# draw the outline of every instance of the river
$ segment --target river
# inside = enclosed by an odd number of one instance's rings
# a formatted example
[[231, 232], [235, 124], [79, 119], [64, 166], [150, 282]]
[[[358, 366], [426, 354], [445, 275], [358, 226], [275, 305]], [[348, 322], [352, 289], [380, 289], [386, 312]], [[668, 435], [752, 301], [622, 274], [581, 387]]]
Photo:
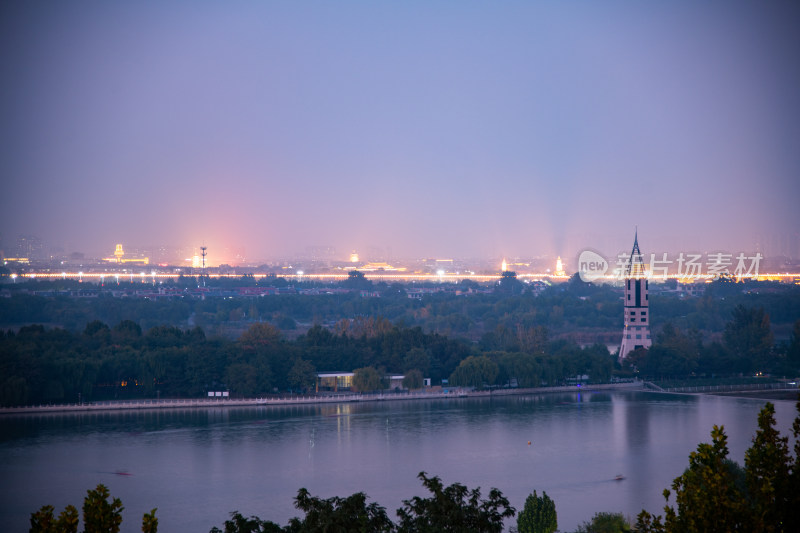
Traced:
[[[688, 455], [701, 442], [708, 442], [713, 424], [724, 424], [732, 458], [741, 463], [756, 429], [756, 417], [765, 400], [623, 391], [601, 391], [498, 397], [314, 405], [15, 415], [0, 416], [0, 521], [7, 531], [27, 531], [30, 513], [49, 503], [59, 512], [69, 503], [80, 507], [87, 490], [103, 482], [124, 504], [122, 532], [140, 532], [142, 514], [157, 506], [160, 532], [207, 532], [214, 526], [220, 527], [233, 509], [283, 524], [297, 513], [292, 500], [301, 486], [320, 497], [345, 496], [361, 491], [386, 508], [392, 520], [403, 499], [425, 494], [417, 475], [421, 470], [440, 477], [446, 485], [457, 481], [471, 488], [480, 486], [484, 495], [496, 486], [519, 511], [530, 491], [546, 492], [556, 503], [560, 531], [570, 531], [599, 511], [622, 512], [633, 517], [643, 508], [661, 513], [664, 503], [662, 492], [688, 465]], [[780, 432], [789, 436], [795, 413], [792, 401], [776, 401], [776, 415]]]

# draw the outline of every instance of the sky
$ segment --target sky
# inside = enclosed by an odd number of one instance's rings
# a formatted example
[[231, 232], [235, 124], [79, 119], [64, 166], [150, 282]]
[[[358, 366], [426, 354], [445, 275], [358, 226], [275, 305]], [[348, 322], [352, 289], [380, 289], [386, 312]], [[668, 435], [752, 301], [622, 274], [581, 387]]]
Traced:
[[9, 1], [0, 6], [0, 229], [6, 248], [21, 234], [37, 235], [67, 252], [110, 255], [115, 245], [208, 247], [211, 263], [236, 249], [250, 261], [289, 256], [313, 246], [334, 246], [341, 255], [378, 248], [397, 258], [565, 255], [587, 247], [611, 253], [630, 247], [637, 226], [642, 250], [753, 251], [780, 235], [799, 234], [800, 219], [800, 8], [796, 2], [680, 1], [425, 2], [189, 1]]

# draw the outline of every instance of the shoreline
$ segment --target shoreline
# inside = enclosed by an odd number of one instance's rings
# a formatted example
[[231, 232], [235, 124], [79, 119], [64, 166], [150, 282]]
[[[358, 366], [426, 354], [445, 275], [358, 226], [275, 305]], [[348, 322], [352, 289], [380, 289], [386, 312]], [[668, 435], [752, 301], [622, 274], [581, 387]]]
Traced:
[[108, 401], [79, 404], [63, 404], [0, 408], [0, 416], [51, 413], [71, 413], [139, 410], [223, 408], [302, 405], [341, 404], [345, 403], [414, 400], [437, 400], [459, 398], [485, 398], [489, 397], [572, 392], [620, 390], [654, 392], [658, 393], [719, 396], [782, 401], [797, 401], [800, 392], [797, 388], [781, 387], [760, 390], [747, 385], [738, 387], [729, 385], [685, 388], [681, 390], [660, 389], [645, 381], [634, 382], [528, 388], [500, 389], [485, 391], [468, 390], [457, 388], [440, 391], [413, 392], [399, 393], [319, 395], [238, 399], [209, 399], [205, 398], [121, 401]]
[[208, 399], [204, 398], [127, 401], [114, 401], [70, 404], [44, 405], [0, 408], [0, 416], [50, 413], [113, 411], [200, 408], [222, 408], [297, 405], [332, 404], [364, 402], [465, 398], [479, 398], [502, 396], [607, 390], [644, 390], [644, 383], [640, 381], [633, 382], [590, 385], [529, 388], [501, 389], [486, 391], [473, 391], [456, 388], [438, 392], [362, 394], [354, 394], [323, 396], [301, 396], [274, 398], [228, 399]]

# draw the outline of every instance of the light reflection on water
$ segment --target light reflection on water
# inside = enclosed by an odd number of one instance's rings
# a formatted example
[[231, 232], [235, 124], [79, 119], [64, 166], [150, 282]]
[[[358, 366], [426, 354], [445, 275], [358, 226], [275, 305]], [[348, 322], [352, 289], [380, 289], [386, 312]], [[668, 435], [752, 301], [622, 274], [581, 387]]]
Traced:
[[[765, 401], [623, 392], [584, 393], [336, 405], [137, 411], [106, 413], [56, 414], [0, 418], [0, 521], [14, 531], [26, 531], [30, 514], [44, 504], [53, 504], [59, 512], [69, 502], [79, 507], [87, 490], [103, 482], [125, 505], [123, 532], [139, 531], [142, 514], [156, 506], [161, 530], [206, 532], [213, 526], [220, 526], [232, 510], [285, 524], [296, 512], [292, 504], [298, 488], [305, 487], [318, 497], [345, 496], [361, 490], [387, 509], [391, 517], [404, 500], [424, 493], [416, 476], [421, 470], [441, 477], [446, 484], [458, 482], [487, 491], [497, 486], [518, 510], [529, 492], [545, 490], [556, 502], [560, 530], [570, 530], [599, 511], [621, 511], [633, 517], [643, 508], [660, 513], [664, 503], [661, 493], [688, 464], [688, 454], [701, 442], [708, 442], [712, 425], [725, 424], [732, 457], [740, 463], [756, 428], [756, 414]], [[780, 432], [788, 436], [794, 415], [794, 402], [775, 402]], [[627, 477], [623, 482], [613, 480], [618, 473]]]

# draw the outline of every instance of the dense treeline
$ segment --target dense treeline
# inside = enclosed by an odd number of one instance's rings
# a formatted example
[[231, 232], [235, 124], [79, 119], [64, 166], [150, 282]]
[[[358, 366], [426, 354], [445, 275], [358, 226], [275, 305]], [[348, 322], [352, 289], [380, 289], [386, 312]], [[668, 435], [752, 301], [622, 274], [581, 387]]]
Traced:
[[79, 333], [36, 325], [0, 334], [0, 400], [4, 406], [101, 400], [205, 396], [208, 391], [229, 390], [236, 398], [290, 391], [314, 391], [317, 371], [356, 371], [354, 388], [363, 392], [387, 387], [383, 375], [404, 374], [406, 388], [420, 388], [423, 376], [431, 378], [434, 385], [448, 379], [451, 385], [469, 387], [531, 387], [561, 385], [578, 381], [609, 382], [614, 374], [660, 379], [704, 375], [746, 375], [756, 371], [794, 376], [800, 369], [800, 321], [796, 322], [790, 344], [774, 345], [769, 320], [763, 309], [736, 307], [722, 341], [704, 344], [697, 330], [685, 332], [666, 323], [649, 350], [636, 350], [620, 368], [615, 356], [600, 344], [582, 347], [562, 339], [549, 340], [547, 329], [539, 326], [499, 332], [507, 339], [497, 345], [467, 342], [424, 331], [420, 328], [400, 328], [381, 318], [362, 318], [337, 323], [333, 330], [316, 325], [292, 341], [283, 338], [280, 330], [267, 323], [254, 323], [235, 342], [221, 337], [207, 338], [200, 326], [185, 331], [173, 326], [156, 326], [144, 332], [137, 323], [125, 319], [113, 327], [94, 320]]
[[[521, 294], [466, 281], [453, 285], [431, 285], [426, 288], [445, 288], [449, 291], [423, 295], [421, 300], [407, 298], [407, 291], [419, 288], [419, 284], [360, 283], [379, 297], [362, 297], [360, 291], [344, 282], [334, 287], [353, 291], [334, 294], [303, 295], [281, 294], [259, 297], [210, 297], [202, 299], [179, 295], [171, 299], [121, 298], [111, 296], [111, 290], [158, 289], [141, 283], [120, 283], [101, 288], [68, 280], [34, 281], [5, 287], [11, 291], [9, 298], [0, 298], [0, 323], [8, 327], [36, 323], [48, 324], [79, 332], [89, 322], [96, 319], [114, 325], [126, 319], [135, 319], [144, 330], [167, 324], [185, 329], [199, 325], [209, 334], [235, 338], [252, 322], [268, 321], [291, 336], [299, 324], [329, 324], [361, 316], [381, 316], [401, 327], [421, 327], [424, 331], [476, 341], [492, 335], [498, 327], [514, 330], [520, 325], [547, 327], [553, 337], [576, 338], [582, 343], [600, 341], [606, 343], [608, 334], [616, 334], [622, 328], [621, 289], [610, 285], [586, 284], [576, 278], [564, 283], [555, 284], [540, 292], [525, 290]], [[652, 326], [657, 329], [667, 321], [682, 329], [695, 328], [705, 333], [721, 333], [737, 305], [764, 308], [773, 325], [780, 325], [784, 334], [800, 316], [800, 287], [770, 282], [734, 283], [719, 281], [709, 285], [703, 296], [694, 298], [654, 290], [651, 299]], [[36, 296], [19, 292], [22, 288], [32, 291], [87, 288], [99, 290], [98, 297]], [[211, 280], [207, 282], [239, 287], [257, 284], [255, 280], [245, 277], [241, 279]], [[287, 281], [277, 278], [258, 281], [260, 285], [283, 286]], [[192, 277], [173, 284], [178, 288], [198, 283]], [[490, 293], [462, 294], [471, 289], [493, 289]], [[319, 283], [302, 282], [295, 288], [312, 288]]]
[[278, 329], [266, 323], [254, 323], [236, 342], [219, 337], [207, 338], [200, 326], [185, 331], [173, 326], [158, 326], [143, 332], [137, 323], [125, 319], [113, 327], [92, 320], [80, 333], [34, 325], [0, 334], [0, 400], [6, 405], [165, 397], [198, 397], [215, 390], [229, 390], [233, 396], [249, 397], [277, 392], [314, 390], [318, 371], [346, 371], [372, 369], [379, 382], [358, 388], [363, 391], [387, 386], [380, 380], [388, 373], [417, 377], [414, 388], [420, 387], [421, 377], [430, 377], [436, 385], [449, 377], [454, 385], [481, 387], [498, 385], [527, 386], [562, 384], [570, 377], [586, 374], [596, 381], [609, 381], [613, 368], [613, 357], [601, 344], [585, 348], [563, 341], [547, 342], [546, 330], [520, 328], [520, 335], [539, 340], [525, 344], [526, 351], [481, 351], [477, 345], [412, 328], [399, 328], [385, 319], [362, 318], [338, 323], [334, 331], [316, 325], [295, 340], [285, 340]]
[[[0, 299], [0, 319], [24, 324], [35, 317], [49, 317], [48, 324], [88, 318], [81, 329], [31, 325], [0, 333], [0, 404], [5, 405], [165, 397], [200, 397], [209, 391], [229, 390], [233, 396], [248, 397], [278, 392], [314, 390], [316, 371], [357, 371], [356, 388], [362, 392], [386, 386], [379, 379], [388, 373], [406, 375], [405, 387], [418, 389], [423, 378], [469, 387], [561, 385], [579, 380], [607, 383], [614, 373], [658, 379], [765, 373], [794, 377], [800, 370], [800, 301], [795, 286], [764, 294], [743, 293], [741, 284], [716, 282], [702, 298], [673, 301], [670, 297], [652, 298], [653, 316], [693, 311], [653, 326], [653, 348], [634, 352], [621, 369], [603, 344], [578, 345], [573, 338], [555, 333], [577, 324], [620, 320], [619, 292], [606, 286], [594, 286], [575, 279], [539, 294], [516, 294], [499, 289], [494, 293], [465, 296], [437, 293], [416, 302], [402, 295], [402, 285], [385, 286], [386, 298], [361, 298], [357, 292], [315, 296], [283, 295], [255, 298], [219, 298], [155, 301], [101, 296], [84, 300], [64, 297], [49, 298], [20, 294]], [[207, 332], [209, 326], [197, 325], [210, 316], [242, 323], [241, 333], [235, 338]], [[294, 316], [316, 324], [291, 337], [274, 324], [288, 321], [293, 329]], [[771, 311], [781, 316], [785, 330], [791, 332], [789, 342], [775, 343]], [[467, 330], [480, 322], [482, 334], [474, 341], [452, 331], [455, 316]], [[718, 331], [710, 336], [697, 326], [684, 327], [688, 315], [701, 324], [705, 315]], [[771, 307], [744, 306], [741, 301], [770, 303]], [[397, 311], [395, 317], [382, 317], [381, 310]], [[111, 323], [102, 319], [111, 315], [120, 319]], [[772, 290], [773, 285], [753, 285]]]
[[719, 341], [703, 342], [703, 335], [695, 327], [684, 332], [670, 323], [664, 324], [655, 336], [653, 346], [648, 350], [633, 351], [626, 361], [626, 367], [636, 369], [640, 376], [656, 379], [665, 379], [699, 375], [706, 376], [757, 375], [797, 376], [800, 371], [800, 320], [795, 321], [789, 342], [775, 343], [769, 316], [762, 308], [748, 308], [740, 305], [733, 309]]

